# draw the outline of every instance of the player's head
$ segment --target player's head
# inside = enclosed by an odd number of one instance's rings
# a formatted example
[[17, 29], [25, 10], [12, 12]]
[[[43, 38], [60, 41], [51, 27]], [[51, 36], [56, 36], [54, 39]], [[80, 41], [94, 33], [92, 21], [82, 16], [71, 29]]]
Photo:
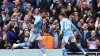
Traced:
[[47, 17], [48, 15], [46, 11], [44, 10], [45, 11], [41, 11], [41, 15], [43, 19]]
[[60, 20], [64, 19], [66, 16], [66, 14], [65, 13], [61, 13], [59, 16]]

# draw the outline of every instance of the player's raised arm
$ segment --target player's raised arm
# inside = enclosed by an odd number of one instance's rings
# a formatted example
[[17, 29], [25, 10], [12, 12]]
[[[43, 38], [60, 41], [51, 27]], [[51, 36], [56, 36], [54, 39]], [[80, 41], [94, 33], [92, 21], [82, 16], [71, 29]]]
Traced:
[[42, 18], [40, 16], [38, 17], [37, 18], [34, 22], [34, 26], [38, 24], [40, 22], [38, 21], [42, 21], [38, 18]]

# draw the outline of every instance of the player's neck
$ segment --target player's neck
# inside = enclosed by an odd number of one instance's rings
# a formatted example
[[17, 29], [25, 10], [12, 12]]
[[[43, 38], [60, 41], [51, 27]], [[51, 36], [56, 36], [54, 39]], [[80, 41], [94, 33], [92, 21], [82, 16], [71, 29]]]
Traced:
[[62, 20], [66, 18], [64, 17], [62, 17]]

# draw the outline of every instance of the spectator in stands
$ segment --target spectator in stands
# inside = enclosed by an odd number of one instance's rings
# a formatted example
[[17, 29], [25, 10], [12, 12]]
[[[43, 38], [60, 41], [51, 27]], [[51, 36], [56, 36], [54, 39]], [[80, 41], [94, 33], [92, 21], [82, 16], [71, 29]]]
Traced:
[[82, 25], [85, 23], [84, 19], [81, 19], [79, 20]]
[[94, 21], [90, 21], [89, 24], [88, 28], [89, 26], [88, 30], [89, 28], [89, 31], [95, 30], [95, 22]]
[[58, 40], [59, 42], [59, 37], [58, 39], [59, 35], [58, 37], [58, 31], [59, 25], [57, 20], [55, 20], [54, 23], [49, 25], [49, 28], [50, 26], [48, 33], [49, 31], [49, 35], [50, 34], [54, 37], [55, 43], [55, 48], [56, 48], [60, 47], [58, 46], [59, 44]]
[[12, 2], [14, 2], [14, 7], [16, 7], [17, 8], [19, 12], [23, 12], [23, 8], [22, 8], [20, 0], [16, 0]]
[[7, 13], [5, 13], [5, 9], [3, 8], [1, 8], [1, 15], [0, 13], [1, 22], [2, 24], [0, 25], [3, 25], [8, 23], [8, 18], [9, 20], [8, 16], [9, 17]]
[[26, 8], [26, 6], [28, 2], [25, 1], [27, 0], [23, 0], [22, 3], [22, 7], [24, 11]]
[[95, 30], [97, 30], [97, 28], [100, 23], [100, 17], [97, 17], [95, 24]]
[[[5, 15], [4, 14], [2, 15], [3, 12], [1, 8], [0, 11], [0, 27], [4, 26], [3, 25], [3, 22], [5, 18]], [[4, 16], [3, 17], [3, 15], [4, 15]]]
[[79, 21], [77, 25], [77, 27], [80, 31], [81, 33], [83, 29], [82, 27], [82, 23]]
[[[53, 37], [54, 36], [51, 36], [48, 32], [44, 30], [43, 35], [44, 47], [47, 49], [51, 49], [55, 48], [55, 41]], [[40, 48], [40, 43], [39, 46]]]
[[73, 23], [76, 27], [79, 19], [79, 15], [77, 11], [76, 12], [75, 10], [74, 15]]
[[83, 50], [88, 51], [88, 48], [86, 42], [87, 44], [86, 39], [90, 34], [89, 30], [88, 29], [88, 24], [86, 22], [83, 26], [83, 29], [81, 33], [82, 33], [82, 39], [81, 46], [85, 49]]
[[30, 16], [29, 15], [25, 15], [23, 25], [22, 23], [22, 28], [23, 30], [26, 29], [30, 30], [31, 28], [31, 24], [29, 20], [30, 20]]
[[29, 31], [26, 31], [29, 29], [25, 29], [18, 37], [19, 38], [19, 42], [22, 43], [24, 42], [25, 35], [28, 36], [29, 35]]
[[25, 14], [29, 11], [33, 12], [31, 11], [33, 11], [33, 7], [32, 7], [31, 3], [27, 3], [26, 6], [26, 8], [24, 8], [24, 12]]
[[55, 28], [52, 34], [53, 34], [53, 35], [55, 42], [55, 48], [58, 48], [59, 46], [59, 37], [58, 33], [59, 25], [58, 20], [55, 20], [53, 24], [54, 28]]
[[[9, 26], [9, 31], [17, 33], [16, 34], [16, 38], [13, 39], [14, 43], [15, 42], [18, 40], [19, 30], [18, 26], [16, 26], [16, 23], [14, 19], [12, 19]], [[13, 31], [14, 28], [15, 31]]]
[[[70, 52], [80, 52], [80, 50], [75, 45], [72, 45], [71, 43], [69, 43], [70, 46], [69, 47], [69, 50]], [[77, 31], [74, 31], [74, 35], [76, 39], [78, 44], [81, 44], [81, 38], [77, 32]], [[71, 45], [70, 44], [71, 44]]]
[[98, 49], [99, 43], [98, 45], [99, 41], [98, 37], [96, 37], [96, 33], [95, 30], [92, 30], [91, 32], [91, 36], [87, 38], [87, 42], [88, 46], [90, 52], [97, 51], [98, 51]]
[[18, 8], [16, 7], [13, 8], [13, 13], [18, 13]]
[[59, 20], [57, 12], [55, 8], [54, 7], [51, 11], [50, 15], [50, 19], [51, 21], [55, 20]]
[[100, 1], [98, 0], [97, 5], [97, 11], [99, 14], [100, 10]]
[[66, 15], [69, 16], [73, 13], [73, 9], [71, 5], [68, 5], [66, 9]]
[[[13, 44], [13, 47], [12, 48], [19, 48], [20, 46], [21, 48], [27, 47], [27, 48], [32, 47], [32, 44], [29, 43], [29, 36], [30, 36], [28, 29], [27, 29], [23, 32], [25, 34], [21, 35], [19, 37], [20, 38], [20, 41], [19, 41], [20, 43], [17, 44]], [[21, 43], [22, 42], [22, 43]]]
[[96, 31], [97, 36], [100, 37], [100, 25], [99, 23]]
[[35, 20], [33, 11], [31, 12], [32, 11], [28, 11], [27, 13], [30, 17], [30, 21], [29, 19], [30, 23], [34, 23], [34, 19]]
[[14, 6], [14, 4], [9, 2], [7, 1], [9, 0], [3, 0], [3, 4], [2, 4], [1, 8], [4, 8], [6, 12], [7, 10], [10, 11]]
[[4, 46], [5, 42], [3, 38], [3, 37], [0, 36], [0, 49], [5, 49], [5, 47]]
[[54, 7], [56, 10], [58, 15], [61, 11], [60, 12], [61, 7], [60, 4], [61, 6], [61, 2], [59, 0], [55, 0], [54, 4], [53, 2], [52, 5], [50, 7], [51, 11]]
[[12, 40], [17, 37], [16, 32], [15, 34], [15, 29], [11, 29], [14, 31], [12, 32], [7, 29], [9, 29], [8, 25], [4, 25], [2, 32], [0, 35], [5, 37], [6, 39], [7, 37], [7, 41], [12, 44], [16, 42], [14, 41]]
[[10, 20], [15, 20], [16, 26], [19, 26], [20, 22], [19, 18], [18, 13], [13, 13]]

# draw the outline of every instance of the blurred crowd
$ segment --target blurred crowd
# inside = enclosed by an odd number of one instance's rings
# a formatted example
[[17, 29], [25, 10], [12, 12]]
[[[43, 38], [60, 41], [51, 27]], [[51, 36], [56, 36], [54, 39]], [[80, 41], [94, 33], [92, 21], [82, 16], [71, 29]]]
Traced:
[[[60, 43], [61, 43], [62, 38], [63, 37], [59, 36], [60, 26], [59, 21], [60, 23], [59, 15], [60, 13], [64, 13], [68, 19], [72, 21], [72, 22], [80, 31], [82, 36], [78, 36], [80, 35], [73, 29], [72, 28], [75, 38], [76, 38], [78, 43], [83, 47], [85, 51], [100, 51], [99, 48], [100, 50], [100, 0], [0, 0], [0, 49], [10, 49], [13, 44], [16, 43], [20, 43], [27, 42], [30, 35], [30, 31], [33, 26], [35, 18], [34, 14], [35, 15], [39, 14], [42, 18], [43, 21], [42, 26], [40, 32], [43, 37], [44, 35], [43, 39], [45, 43], [45, 48], [49, 48], [53, 49], [53, 48], [57, 49], [61, 47]], [[70, 46], [65, 48], [69, 48], [69, 51], [79, 51], [73, 44], [69, 43], [67, 44]], [[37, 41], [38, 40], [34, 41], [32, 49], [33, 48], [39, 48], [39, 45]]]

